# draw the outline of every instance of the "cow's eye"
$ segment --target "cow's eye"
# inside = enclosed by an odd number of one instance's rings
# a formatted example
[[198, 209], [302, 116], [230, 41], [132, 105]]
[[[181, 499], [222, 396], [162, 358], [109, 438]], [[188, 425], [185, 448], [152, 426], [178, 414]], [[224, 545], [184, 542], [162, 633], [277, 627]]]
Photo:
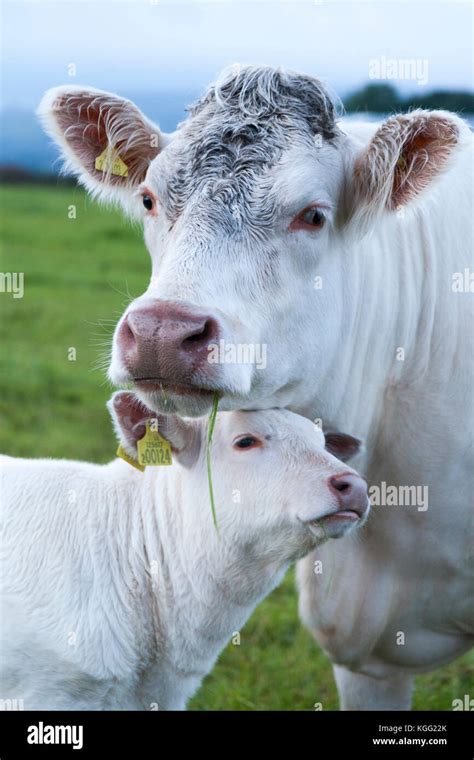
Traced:
[[316, 227], [321, 227], [324, 223], [325, 217], [322, 211], [318, 208], [311, 208], [306, 210], [303, 214], [301, 218], [303, 222], [309, 225]]
[[260, 440], [255, 437], [251, 435], [244, 435], [235, 439], [233, 443], [234, 448], [242, 449], [246, 449], [253, 448], [260, 446], [261, 444]]
[[297, 215], [290, 226], [290, 230], [297, 230], [301, 229], [314, 230], [321, 229], [326, 221], [326, 217], [322, 209], [317, 206], [309, 206]]
[[151, 211], [153, 210], [154, 206], [154, 200], [150, 195], [145, 193], [142, 197], [142, 201], [144, 206], [146, 210]]

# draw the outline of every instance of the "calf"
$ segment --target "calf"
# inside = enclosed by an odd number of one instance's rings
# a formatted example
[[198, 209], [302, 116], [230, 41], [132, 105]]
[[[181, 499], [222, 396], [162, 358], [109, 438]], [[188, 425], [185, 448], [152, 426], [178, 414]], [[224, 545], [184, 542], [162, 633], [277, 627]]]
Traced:
[[[25, 709], [183, 709], [231, 636], [241, 628], [255, 607], [281, 580], [290, 563], [303, 556], [327, 538], [339, 538], [364, 521], [369, 507], [365, 481], [325, 449], [324, 435], [313, 423], [287, 410], [218, 413], [213, 441], [218, 533], [213, 526], [208, 496], [205, 419], [184, 421], [174, 416], [157, 416], [158, 428], [173, 448], [174, 466], [140, 472], [118, 459], [104, 466], [68, 461], [3, 459], [1, 471], [5, 529], [2, 575], [3, 581], [4, 632], [2, 678], [3, 698], [23, 698]], [[136, 459], [136, 444], [145, 432], [145, 421], [154, 415], [129, 392], [118, 392], [108, 404], [123, 448], [128, 456]], [[357, 452], [359, 440], [339, 434], [327, 437], [327, 448], [344, 457]]]

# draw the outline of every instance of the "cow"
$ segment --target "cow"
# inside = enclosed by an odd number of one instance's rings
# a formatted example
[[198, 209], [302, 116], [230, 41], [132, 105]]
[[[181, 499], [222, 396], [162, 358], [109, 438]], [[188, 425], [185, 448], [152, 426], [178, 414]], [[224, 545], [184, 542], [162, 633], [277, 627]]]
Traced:
[[[322, 422], [325, 430], [345, 429], [367, 442], [356, 463], [369, 482], [374, 512], [361, 533], [364, 553], [341, 541], [337, 552], [317, 549], [331, 584], [312, 573], [314, 555], [298, 565], [301, 617], [333, 662], [342, 709], [409, 709], [414, 675], [440, 666], [469, 650], [474, 632], [472, 548], [473, 542], [472, 379], [473, 375], [472, 312], [472, 135], [466, 123], [452, 112], [416, 109], [375, 124], [339, 119], [334, 99], [319, 79], [274, 67], [237, 65], [226, 69], [191, 109], [174, 133], [164, 134], [127, 99], [87, 87], [66, 85], [47, 92], [38, 110], [44, 126], [61, 149], [67, 167], [96, 198], [119, 204], [132, 217], [141, 216], [153, 270], [147, 291], [129, 304], [115, 330], [109, 377], [118, 388], [131, 383], [141, 400], [156, 411], [197, 417], [207, 413], [217, 392], [222, 410], [282, 407]], [[240, 347], [260, 348], [261, 362], [238, 361]], [[401, 489], [429, 494], [405, 505]]]
[[[237, 635], [257, 604], [280, 582], [290, 564], [326, 540], [350, 534], [366, 519], [369, 509], [366, 481], [330, 452], [347, 459], [357, 451], [361, 442], [341, 433], [325, 439], [319, 427], [307, 419], [285, 410], [217, 413], [211, 450], [215, 482], [217, 531], [212, 520], [207, 484], [207, 419], [187, 420], [171, 415], [157, 417], [129, 392], [116, 392], [108, 404], [127, 463], [118, 458], [106, 465], [60, 460], [1, 458], [0, 478], [2, 498], [2, 613], [4, 617], [1, 677], [2, 699], [22, 698], [25, 709], [139, 709], [162, 710], [183, 709], [232, 635]], [[145, 437], [147, 421], [172, 449], [173, 466], [137, 468], [137, 442]]]

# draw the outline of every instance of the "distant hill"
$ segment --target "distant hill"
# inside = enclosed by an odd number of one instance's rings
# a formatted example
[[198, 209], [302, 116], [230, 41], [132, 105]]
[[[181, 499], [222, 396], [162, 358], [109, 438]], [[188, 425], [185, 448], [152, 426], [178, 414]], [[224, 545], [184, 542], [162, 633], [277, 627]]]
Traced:
[[345, 109], [348, 113], [357, 112], [367, 112], [383, 114], [410, 110], [414, 108], [437, 109], [443, 109], [457, 112], [465, 116], [474, 114], [474, 94], [466, 91], [457, 91], [437, 90], [423, 95], [413, 94], [407, 97], [402, 97], [393, 85], [386, 83], [371, 83], [347, 97], [344, 102]]

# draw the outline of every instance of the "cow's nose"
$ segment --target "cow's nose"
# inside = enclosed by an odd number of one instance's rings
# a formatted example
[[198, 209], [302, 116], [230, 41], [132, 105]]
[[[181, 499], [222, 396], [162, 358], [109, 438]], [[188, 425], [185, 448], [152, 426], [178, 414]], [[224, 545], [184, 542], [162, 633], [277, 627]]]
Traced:
[[148, 345], [150, 341], [156, 340], [162, 343], [170, 344], [175, 348], [194, 352], [203, 347], [207, 349], [209, 343], [217, 338], [218, 332], [216, 320], [206, 316], [198, 316], [170, 311], [166, 312], [149, 310], [131, 312], [126, 319], [127, 326], [130, 332], [130, 341], [136, 344], [138, 350], [142, 344]]
[[329, 488], [336, 496], [342, 510], [354, 511], [362, 517], [366, 512], [368, 507], [367, 484], [365, 480], [355, 473], [344, 473], [330, 477], [328, 482]]
[[207, 359], [209, 345], [219, 339], [219, 325], [215, 318], [165, 301], [152, 306], [131, 311], [122, 322], [117, 336], [120, 349], [126, 357], [127, 363], [131, 370], [139, 376], [173, 377], [178, 381]]

